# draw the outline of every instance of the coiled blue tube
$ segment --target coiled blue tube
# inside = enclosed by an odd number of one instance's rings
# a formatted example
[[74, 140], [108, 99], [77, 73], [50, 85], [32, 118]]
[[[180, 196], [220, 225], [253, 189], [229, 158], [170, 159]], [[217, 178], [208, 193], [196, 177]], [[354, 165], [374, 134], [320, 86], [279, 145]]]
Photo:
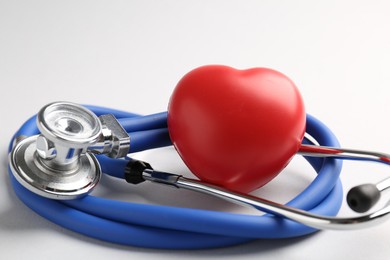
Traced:
[[[9, 169], [13, 187], [19, 198], [28, 206], [42, 216], [64, 227], [88, 236], [115, 243], [144, 247], [178, 249], [191, 249], [220, 247], [243, 243], [258, 238], [283, 238], [299, 236], [311, 233], [317, 230], [295, 222], [270, 215], [258, 216], [165, 206], [159, 206], [117, 201], [110, 200], [89, 195], [81, 199], [65, 201], [51, 200], [34, 194], [19, 184], [13, 176]], [[332, 159], [312, 158], [306, 158], [318, 173], [313, 182], [300, 194], [289, 202], [289, 206], [296, 207], [307, 210], [313, 213], [331, 216], [337, 214], [342, 202], [342, 188], [339, 179], [341, 168], [341, 161]], [[108, 113], [113, 114], [118, 117], [126, 130], [130, 132], [132, 142], [131, 152], [170, 145], [169, 135], [166, 126], [166, 113], [159, 114], [143, 117], [136, 114], [99, 107], [87, 106], [98, 115]], [[328, 146], [339, 146], [338, 141], [328, 128], [312, 116], [307, 115], [307, 132], [321, 144]], [[126, 160], [120, 159], [113, 159], [103, 156], [98, 156], [103, 172], [118, 178], [123, 178], [123, 170], [126, 165]], [[30, 118], [20, 129], [14, 137], [34, 135], [38, 133], [34, 118]]]

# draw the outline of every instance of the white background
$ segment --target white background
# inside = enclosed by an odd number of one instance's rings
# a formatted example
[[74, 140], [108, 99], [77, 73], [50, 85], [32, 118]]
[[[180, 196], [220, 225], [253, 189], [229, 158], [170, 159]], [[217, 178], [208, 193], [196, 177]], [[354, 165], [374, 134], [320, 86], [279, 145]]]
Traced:
[[[7, 144], [13, 133], [23, 121], [46, 103], [62, 100], [113, 107], [145, 114], [166, 110], [170, 95], [179, 79], [190, 70], [204, 64], [223, 64], [242, 69], [253, 67], [268, 67], [276, 69], [289, 76], [296, 84], [304, 97], [307, 111], [324, 121], [337, 135], [345, 147], [389, 151], [390, 116], [390, 1], [149, 1], [0, 1], [0, 128], [1, 134], [0, 231], [1, 259], [49, 258], [58, 259], [171, 259], [176, 256], [182, 259], [208, 258], [222, 259], [389, 259], [390, 222], [369, 229], [354, 231], [325, 231], [303, 238], [279, 240], [258, 240], [247, 244], [221, 249], [189, 251], [156, 250], [114, 245], [85, 237], [59, 227], [38, 216], [18, 200], [11, 188], [7, 172]], [[108, 183], [97, 191], [112, 197], [124, 198], [137, 201], [200, 208], [237, 211], [241, 209], [208, 197], [180, 191], [180, 196], [170, 189], [149, 187], [121, 188], [131, 194], [110, 192]], [[272, 183], [256, 194], [283, 202], [304, 188], [314, 176], [298, 159]], [[345, 163], [342, 179], [345, 189], [363, 182], [381, 180], [388, 172], [387, 167], [360, 163]], [[164, 170], [181, 171], [188, 173], [173, 150], [169, 148], [142, 155]], [[344, 205], [339, 215], [353, 215]]]

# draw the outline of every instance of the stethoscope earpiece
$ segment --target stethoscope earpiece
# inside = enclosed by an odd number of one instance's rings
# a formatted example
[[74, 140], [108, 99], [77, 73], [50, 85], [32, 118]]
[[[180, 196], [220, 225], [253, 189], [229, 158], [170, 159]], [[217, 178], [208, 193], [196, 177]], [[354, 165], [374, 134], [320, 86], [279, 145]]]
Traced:
[[364, 213], [370, 210], [379, 200], [381, 196], [381, 192], [378, 188], [378, 185], [367, 183], [368, 184], [364, 184], [357, 186], [356, 186], [349, 190], [346, 199], [347, 202], [349, 207], [356, 212], [360, 213]]

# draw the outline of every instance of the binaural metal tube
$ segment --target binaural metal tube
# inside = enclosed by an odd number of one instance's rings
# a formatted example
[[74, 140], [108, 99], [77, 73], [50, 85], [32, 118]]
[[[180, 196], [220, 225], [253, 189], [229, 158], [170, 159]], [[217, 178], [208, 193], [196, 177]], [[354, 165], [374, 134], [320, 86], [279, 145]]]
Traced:
[[142, 175], [144, 179], [153, 182], [199, 192], [212, 195], [239, 205], [249, 206], [267, 213], [271, 213], [277, 216], [281, 216], [314, 228], [319, 229], [349, 230], [359, 228], [366, 228], [385, 221], [390, 215], [390, 206], [387, 206], [373, 213], [357, 217], [347, 218], [340, 218], [323, 216], [310, 213], [306, 211], [294, 208], [274, 202], [249, 195], [235, 192], [232, 192], [216, 186], [192, 179], [186, 178], [182, 176], [165, 172], [155, 171], [151, 169], [145, 169]]
[[330, 157], [338, 159], [357, 160], [370, 161], [382, 163], [390, 165], [390, 155], [388, 154], [376, 152], [362, 150], [350, 149], [339, 148], [335, 147], [331, 147], [312, 145], [304, 145], [302, 144], [298, 152], [298, 154], [305, 156], [318, 157]]
[[[249, 206], [267, 213], [271, 213], [277, 216], [281, 216], [314, 228], [321, 229], [348, 230], [352, 229], [370, 227], [385, 220], [390, 217], [390, 204], [374, 212], [362, 216], [347, 218], [330, 217], [313, 214], [306, 211], [294, 208], [281, 204], [246, 194], [228, 191], [223, 188], [206, 183], [197, 180], [186, 178], [180, 175], [157, 171], [150, 169], [145, 169], [142, 176], [145, 180], [153, 182], [208, 194], [227, 200], [240, 205]], [[329, 157], [337, 159], [360, 160], [378, 162], [390, 165], [390, 155], [382, 153], [360, 150], [348, 149], [333, 147], [328, 147], [313, 145], [302, 145], [297, 153], [304, 156], [319, 157]], [[348, 194], [347, 198], [351, 208], [358, 212], [365, 212], [371, 208], [379, 199], [380, 193], [390, 187], [390, 177], [371, 187], [375, 192], [363, 193], [365, 185], [358, 186]], [[358, 205], [352, 208], [352, 201]], [[377, 196], [374, 197], [373, 193]]]

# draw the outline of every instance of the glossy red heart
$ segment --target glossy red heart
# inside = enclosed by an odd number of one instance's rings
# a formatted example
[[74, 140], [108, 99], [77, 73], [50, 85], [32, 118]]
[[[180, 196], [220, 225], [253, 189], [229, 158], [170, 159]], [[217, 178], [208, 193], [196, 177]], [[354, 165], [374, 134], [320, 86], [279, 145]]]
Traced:
[[227, 66], [211, 65], [198, 68], [188, 73], [180, 80], [172, 94], [168, 110], [168, 125], [170, 136], [176, 149], [185, 163], [194, 174], [203, 181], [219, 185], [234, 191], [249, 192], [260, 187], [270, 181], [284, 168], [299, 149], [305, 130], [305, 112], [302, 98], [297, 88], [291, 80], [279, 72], [266, 68], [256, 68], [245, 70], [238, 70]]

